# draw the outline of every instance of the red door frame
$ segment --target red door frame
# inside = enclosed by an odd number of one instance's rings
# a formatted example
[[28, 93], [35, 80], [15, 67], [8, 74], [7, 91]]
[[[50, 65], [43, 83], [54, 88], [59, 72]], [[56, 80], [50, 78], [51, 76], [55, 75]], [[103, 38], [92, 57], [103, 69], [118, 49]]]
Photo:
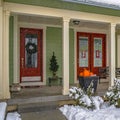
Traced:
[[[21, 79], [23, 77], [35, 76], [39, 74], [40, 77], [41, 75], [41, 81], [43, 81], [43, 31], [42, 29], [26, 28], [20, 28], [20, 82], [22, 82]], [[25, 60], [25, 36], [27, 33], [32, 34], [37, 34], [38, 36], [37, 35], [38, 39], [38, 47], [39, 45], [38, 50], [38, 67], [36, 68], [25, 68], [25, 61], [23, 65], [24, 67], [23, 69], [22, 64], [21, 58], [24, 58], [24, 62]]]
[[93, 60], [94, 55], [93, 50], [94, 52], [94, 46], [93, 48], [94, 42], [93, 43], [94, 37], [96, 37], [100, 38], [98, 37], [102, 38], [102, 45], [103, 55], [102, 64], [103, 62], [102, 67], [106, 67], [106, 35], [105, 34], [93, 33], [79, 32], [75, 33], [77, 34], [77, 51], [76, 49], [77, 53], [77, 62], [76, 60], [77, 66], [77, 76], [79, 76], [79, 73], [82, 72], [85, 67], [83, 68], [79, 69], [79, 37], [88, 37], [88, 49], [89, 51], [88, 56], [89, 54], [88, 58], [89, 62], [88, 63], [88, 67], [86, 67], [86, 68], [90, 70], [94, 73], [97, 74], [98, 72], [98, 68], [99, 68], [101, 67], [96, 67], [92, 66], [94, 65], [94, 58]]

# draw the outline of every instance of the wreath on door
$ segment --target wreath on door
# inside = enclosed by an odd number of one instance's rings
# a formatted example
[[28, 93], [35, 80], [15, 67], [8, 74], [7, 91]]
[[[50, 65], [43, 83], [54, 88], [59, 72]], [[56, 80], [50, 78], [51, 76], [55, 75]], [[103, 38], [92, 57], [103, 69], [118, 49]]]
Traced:
[[37, 45], [34, 43], [28, 42], [25, 47], [27, 52], [27, 53], [32, 54], [36, 53], [37, 51]]

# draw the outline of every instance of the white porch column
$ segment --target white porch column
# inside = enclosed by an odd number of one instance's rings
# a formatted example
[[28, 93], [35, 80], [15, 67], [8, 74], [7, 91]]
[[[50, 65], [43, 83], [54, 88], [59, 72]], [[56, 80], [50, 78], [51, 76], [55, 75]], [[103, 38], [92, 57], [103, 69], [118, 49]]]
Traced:
[[63, 18], [63, 95], [68, 95], [69, 91], [69, 24], [70, 18]]
[[2, 51], [3, 51], [2, 47], [3, 33], [2, 34], [3, 28], [3, 18], [2, 20], [3, 16], [3, 9], [0, 5], [0, 99], [3, 99], [3, 80], [2, 75], [3, 77], [2, 72], [3, 74], [2, 67], [2, 58], [3, 56]]
[[4, 25], [3, 23], [4, 28], [3, 33], [3, 67], [2, 65], [3, 70], [2, 68], [3, 74], [3, 90], [4, 98], [7, 99], [5, 98], [10, 98], [9, 83], [9, 20], [10, 12], [6, 10], [4, 12], [4, 18], [3, 16], [4, 20], [3, 21]]
[[112, 86], [114, 85], [115, 71], [115, 33], [116, 23], [110, 23], [110, 27], [109, 25], [110, 29], [109, 27], [110, 33], [109, 46], [109, 72], [110, 78], [109, 76], [110, 80], [109, 85]]

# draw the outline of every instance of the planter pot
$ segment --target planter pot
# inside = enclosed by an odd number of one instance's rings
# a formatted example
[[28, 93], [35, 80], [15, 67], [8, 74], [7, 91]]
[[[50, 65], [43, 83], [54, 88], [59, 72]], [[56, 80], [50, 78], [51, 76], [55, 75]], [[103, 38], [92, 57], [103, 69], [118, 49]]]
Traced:
[[86, 91], [92, 80], [93, 80], [93, 84], [94, 92], [96, 92], [97, 86], [97, 85], [99, 78], [98, 76], [93, 76], [85, 77], [79, 76], [79, 83], [82, 88]]

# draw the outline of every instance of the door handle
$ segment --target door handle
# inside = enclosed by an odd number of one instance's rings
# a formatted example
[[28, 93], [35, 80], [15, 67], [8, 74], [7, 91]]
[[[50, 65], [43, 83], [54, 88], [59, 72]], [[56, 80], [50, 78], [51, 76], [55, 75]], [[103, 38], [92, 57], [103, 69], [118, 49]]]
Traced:
[[24, 58], [21, 58], [21, 65], [23, 69], [24, 67]]

